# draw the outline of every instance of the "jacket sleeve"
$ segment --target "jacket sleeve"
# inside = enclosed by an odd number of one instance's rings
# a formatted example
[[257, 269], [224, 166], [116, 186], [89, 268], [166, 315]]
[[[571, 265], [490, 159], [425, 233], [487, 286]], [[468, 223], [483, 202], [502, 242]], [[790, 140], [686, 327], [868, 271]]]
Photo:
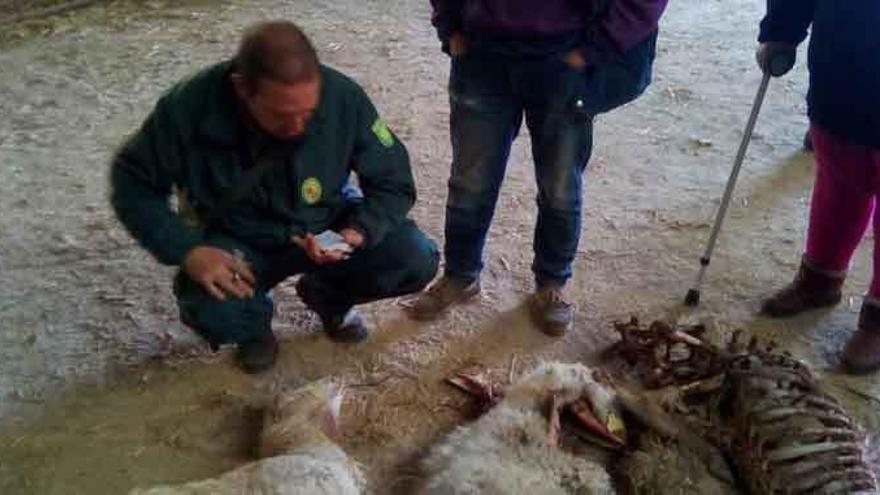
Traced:
[[778, 42], [796, 45], [802, 42], [807, 36], [809, 26], [813, 20], [815, 0], [767, 0], [767, 12], [760, 24], [759, 42]]
[[588, 23], [581, 50], [588, 65], [601, 65], [614, 60], [657, 30], [659, 20], [667, 6], [668, 0], [612, 0], [598, 3], [603, 5], [595, 14], [595, 19]]
[[202, 240], [200, 233], [187, 225], [171, 208], [169, 201], [173, 185], [180, 173], [181, 139], [177, 128], [168, 114], [169, 103], [163, 97], [139, 130], [118, 151], [111, 165], [111, 204], [121, 222], [137, 241], [163, 264], [179, 265], [188, 251]]
[[445, 46], [450, 35], [455, 32], [460, 32], [462, 28], [462, 10], [463, 0], [431, 0], [432, 9], [432, 24], [436, 28], [439, 38]]
[[359, 90], [358, 95], [355, 139], [351, 166], [357, 175], [359, 185], [363, 193], [363, 200], [356, 206], [348, 220], [349, 225], [364, 234], [366, 247], [375, 246], [394, 228], [404, 220], [416, 199], [416, 192], [408, 155], [404, 146], [391, 132], [363, 91]]

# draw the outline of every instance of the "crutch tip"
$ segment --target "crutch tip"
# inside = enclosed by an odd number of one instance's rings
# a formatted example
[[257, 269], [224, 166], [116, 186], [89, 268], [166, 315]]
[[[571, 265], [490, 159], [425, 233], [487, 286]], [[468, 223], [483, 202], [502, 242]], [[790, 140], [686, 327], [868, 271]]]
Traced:
[[698, 305], [700, 301], [700, 292], [696, 289], [690, 289], [687, 293], [685, 299], [685, 305], [690, 307], [694, 307]]

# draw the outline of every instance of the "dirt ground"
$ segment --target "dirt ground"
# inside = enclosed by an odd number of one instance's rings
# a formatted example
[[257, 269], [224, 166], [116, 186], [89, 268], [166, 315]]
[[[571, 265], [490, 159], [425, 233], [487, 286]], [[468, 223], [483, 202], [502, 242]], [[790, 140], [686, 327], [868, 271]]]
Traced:
[[812, 158], [799, 150], [805, 123], [805, 64], [784, 79], [773, 82], [698, 309], [689, 315], [680, 304], [693, 276], [760, 77], [753, 61], [754, 41], [764, 2], [753, 0], [675, 0], [662, 22], [654, 85], [638, 102], [600, 118], [586, 184], [584, 230], [571, 289], [578, 306], [575, 330], [558, 341], [541, 335], [528, 321], [522, 302], [532, 288], [530, 270], [535, 190], [525, 133], [517, 141], [491, 233], [482, 299], [423, 327], [404, 319], [396, 300], [363, 307], [376, 329], [366, 344], [345, 347], [325, 340], [288, 285], [279, 288], [275, 328], [283, 343], [280, 364], [269, 376], [251, 377], [237, 372], [228, 351], [213, 355], [179, 323], [170, 291], [171, 269], [158, 267], [121, 229], [107, 206], [107, 162], [115, 146], [138, 125], [162, 90], [183, 76], [231, 54], [241, 29], [257, 19], [282, 17], [297, 20], [313, 38], [324, 60], [359, 80], [410, 151], [421, 196], [412, 216], [436, 239], [441, 239], [450, 149], [448, 141], [447, 58], [438, 50], [426, 0], [340, 1], [319, 0], [205, 1], [115, 2], [44, 21], [8, 27], [0, 35], [0, 274], [0, 493], [120, 493], [132, 488], [214, 475], [249, 458], [260, 405], [275, 388], [335, 375], [350, 386], [343, 414], [344, 448], [366, 466], [375, 493], [406, 492], [418, 480], [417, 460], [425, 449], [462, 420], [463, 398], [440, 382], [443, 376], [472, 361], [516, 373], [541, 358], [593, 362], [613, 338], [611, 322], [634, 313], [645, 319], [682, 316], [710, 320], [719, 336], [738, 326], [779, 343], [820, 370], [830, 389], [875, 433], [880, 427], [876, 406], [880, 390], [876, 377], [852, 378], [836, 373], [836, 353], [854, 324], [869, 274], [870, 238], [858, 252], [842, 306], [780, 323], [755, 316], [760, 298], [794, 275], [802, 242], [813, 169]]

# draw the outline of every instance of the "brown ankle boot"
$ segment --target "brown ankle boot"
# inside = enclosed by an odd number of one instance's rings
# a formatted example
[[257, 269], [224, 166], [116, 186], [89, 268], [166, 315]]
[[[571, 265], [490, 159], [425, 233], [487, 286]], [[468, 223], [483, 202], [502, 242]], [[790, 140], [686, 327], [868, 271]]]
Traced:
[[465, 302], [477, 296], [481, 290], [479, 277], [472, 281], [462, 281], [444, 276], [413, 300], [406, 309], [407, 314], [412, 318], [418, 321], [428, 321], [435, 318], [454, 304]]
[[841, 363], [847, 372], [853, 374], [864, 374], [873, 372], [880, 369], [880, 302], [870, 302], [866, 300], [863, 304], [861, 310], [858, 329], [845, 344], [841, 358]]
[[841, 289], [844, 281], [844, 277], [820, 271], [809, 266], [806, 262], [802, 262], [798, 273], [794, 281], [786, 287], [764, 301], [761, 310], [762, 314], [776, 318], [792, 316], [813, 309], [836, 305], [841, 299]]

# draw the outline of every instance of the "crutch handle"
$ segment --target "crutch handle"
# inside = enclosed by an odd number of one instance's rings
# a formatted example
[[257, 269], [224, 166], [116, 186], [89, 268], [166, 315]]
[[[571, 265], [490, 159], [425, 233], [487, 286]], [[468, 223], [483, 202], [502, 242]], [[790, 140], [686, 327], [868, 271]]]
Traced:
[[794, 66], [796, 62], [796, 50], [794, 46], [790, 46], [784, 48], [778, 49], [773, 52], [769, 60], [767, 69], [771, 76], [775, 77], [779, 77], [789, 72]]

